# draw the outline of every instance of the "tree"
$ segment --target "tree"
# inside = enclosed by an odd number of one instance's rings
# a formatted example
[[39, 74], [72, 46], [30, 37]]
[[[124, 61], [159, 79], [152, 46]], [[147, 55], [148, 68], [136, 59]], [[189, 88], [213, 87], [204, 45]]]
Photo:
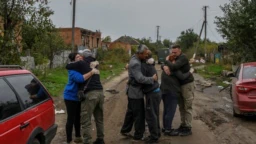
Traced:
[[172, 42], [168, 39], [164, 39], [163, 41], [163, 45], [168, 48], [172, 45]]
[[218, 32], [226, 39], [229, 45], [229, 49], [235, 54], [234, 58], [239, 59], [243, 58], [243, 61], [255, 61], [256, 59], [255, 54], [256, 56], [256, 22], [255, 24], [256, 18], [256, 0], [231, 0], [230, 3], [223, 5], [225, 6], [220, 6], [220, 7], [224, 14], [223, 16], [216, 17], [216, 19], [215, 24], [216, 22]]
[[66, 49], [67, 47], [64, 42], [64, 41], [60, 35], [57, 30], [53, 30], [55, 31], [45, 33], [39, 37], [36, 37], [35, 39], [35, 43], [34, 47], [40, 48], [41, 49], [37, 49], [37, 54], [39, 53], [46, 57], [50, 62], [49, 67], [49, 68], [53, 68], [53, 60], [54, 56], [58, 54], [62, 51]]
[[45, 3], [46, 5], [47, 1], [43, 0], [28, 0], [30, 1], [22, 0], [1, 0], [0, 3], [0, 19], [2, 20], [1, 25], [3, 25], [2, 30], [0, 25], [0, 28], [2, 32], [0, 35], [0, 52], [1, 56], [0, 59], [0, 63], [5, 64], [17, 64], [21, 61], [20, 60], [19, 56], [21, 48], [21, 43], [20, 45], [21, 38], [20, 34], [22, 33], [22, 29], [21, 27], [24, 21], [27, 17], [30, 17], [37, 12], [33, 8], [37, 2], [41, 3], [41, 4]]
[[101, 41], [106, 42], [111, 42], [111, 37], [109, 36], [107, 36]]
[[196, 43], [198, 36], [194, 31], [193, 29], [187, 29], [186, 31], [182, 31], [180, 36], [178, 37], [177, 41], [178, 45], [179, 43], [181, 47], [186, 50], [187, 49], [191, 48], [193, 45], [195, 41]]
[[163, 44], [159, 42], [157, 46], [157, 43], [152, 43], [152, 41], [151, 37], [147, 38], [135, 39], [141, 44], [145, 44], [152, 52], [156, 54], [157, 50], [157, 48], [162, 48], [165, 46], [161, 45]]
[[43, 37], [46, 32], [53, 31], [53, 30], [55, 27], [52, 22], [50, 18], [50, 17], [53, 13], [53, 12], [47, 5], [41, 4], [37, 7], [39, 8], [33, 7], [33, 8], [36, 13], [35, 13], [29, 18], [28, 18], [23, 22], [22, 27], [22, 38], [23, 50], [30, 49], [32, 52], [38, 50], [36, 49], [40, 49], [38, 47], [34, 47], [35, 43], [35, 38], [38, 38]]

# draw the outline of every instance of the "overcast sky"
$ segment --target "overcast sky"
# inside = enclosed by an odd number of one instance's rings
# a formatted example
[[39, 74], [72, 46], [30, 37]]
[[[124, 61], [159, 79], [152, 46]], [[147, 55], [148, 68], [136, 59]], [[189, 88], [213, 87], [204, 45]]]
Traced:
[[[222, 12], [219, 7], [219, 6], [229, 2], [229, 0], [77, 0], [76, 11], [76, 26], [94, 31], [99, 30], [102, 32], [102, 37], [110, 35], [113, 41], [114, 40], [121, 36], [126, 35], [137, 38], [150, 37], [155, 41], [157, 36], [156, 37], [157, 30], [156, 25], [160, 26], [159, 32], [162, 40], [165, 39], [169, 39], [175, 41], [181, 32], [189, 28], [193, 28], [195, 32], [199, 34], [203, 19], [204, 14], [202, 8], [204, 5], [209, 6], [208, 13], [208, 22], [207, 35], [210, 40], [219, 42], [223, 40], [216, 30], [216, 25], [214, 24], [215, 16], [222, 16]], [[55, 12], [52, 18], [54, 24], [58, 27], [72, 27], [72, 9], [71, 0], [49, 0], [51, 9]]]

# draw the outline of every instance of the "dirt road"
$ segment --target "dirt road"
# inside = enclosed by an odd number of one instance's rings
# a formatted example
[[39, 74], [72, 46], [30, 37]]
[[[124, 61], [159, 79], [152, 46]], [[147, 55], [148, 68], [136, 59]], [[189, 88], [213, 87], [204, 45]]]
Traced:
[[[228, 91], [218, 92], [217, 86], [213, 86], [204, 90], [195, 91], [194, 109], [193, 129], [193, 135], [186, 137], [176, 137], [162, 136], [159, 143], [166, 144], [256, 144], [256, 117], [238, 118], [233, 118], [232, 113], [232, 106]], [[122, 144], [143, 143], [145, 142], [136, 142], [131, 139], [127, 139], [120, 135], [120, 130], [123, 123], [127, 105], [127, 97], [125, 94], [125, 86], [127, 75], [127, 71], [119, 76], [104, 84], [105, 101], [104, 109], [105, 135], [105, 144]], [[66, 114], [56, 114], [56, 123], [59, 125], [57, 134], [51, 144], [60, 144], [65, 142], [65, 130]], [[65, 111], [65, 105], [61, 96], [55, 99], [57, 110], [64, 109]], [[196, 80], [195, 81], [198, 90], [201, 82], [203, 79], [200, 75], [194, 74]], [[178, 127], [180, 122], [178, 108], [174, 120], [174, 127]], [[120, 93], [114, 94], [105, 91], [108, 89], [115, 89]], [[92, 129], [93, 133], [93, 137], [95, 138], [95, 125]], [[161, 71], [158, 65], [156, 67], [160, 75]], [[148, 130], [144, 135], [148, 136]], [[161, 105], [161, 116], [162, 114], [162, 103]]]

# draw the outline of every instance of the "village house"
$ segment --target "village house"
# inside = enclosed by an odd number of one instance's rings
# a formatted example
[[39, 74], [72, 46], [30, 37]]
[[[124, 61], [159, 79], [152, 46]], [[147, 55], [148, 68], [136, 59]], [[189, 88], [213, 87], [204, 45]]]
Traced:
[[[85, 48], [92, 49], [96, 48], [101, 47], [101, 32], [97, 30], [96, 31], [96, 32], [89, 30], [77, 27], [75, 27], [74, 44], [76, 48], [81, 48], [79, 47]], [[64, 40], [64, 41], [67, 45], [71, 45], [72, 43], [72, 28], [60, 28], [58, 29], [61, 36]]]
[[139, 44], [140, 43], [133, 38], [129, 36], [124, 35], [126, 36], [121, 36], [121, 37], [114, 41], [109, 45], [109, 49], [120, 48], [126, 49], [125, 50], [129, 53], [127, 54], [131, 55], [131, 52], [132, 46], [138, 46]]

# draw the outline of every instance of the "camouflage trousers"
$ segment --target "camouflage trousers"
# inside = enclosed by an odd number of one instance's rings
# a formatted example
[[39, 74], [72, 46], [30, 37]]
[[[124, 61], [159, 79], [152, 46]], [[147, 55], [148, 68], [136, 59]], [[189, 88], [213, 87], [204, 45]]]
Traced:
[[192, 82], [181, 86], [182, 93], [180, 97], [179, 98], [179, 108], [181, 120], [181, 126], [187, 127], [191, 128], [192, 126], [192, 108], [194, 96], [194, 88], [195, 90], [194, 82]]
[[91, 144], [92, 142], [91, 129], [91, 123], [92, 115], [93, 115], [95, 120], [97, 132], [97, 138], [103, 139], [104, 138], [104, 134], [103, 115], [103, 110], [104, 98], [103, 91], [101, 90], [93, 90], [88, 92], [84, 95], [86, 95], [86, 99], [85, 100], [81, 102], [81, 129], [84, 140], [84, 144]]

